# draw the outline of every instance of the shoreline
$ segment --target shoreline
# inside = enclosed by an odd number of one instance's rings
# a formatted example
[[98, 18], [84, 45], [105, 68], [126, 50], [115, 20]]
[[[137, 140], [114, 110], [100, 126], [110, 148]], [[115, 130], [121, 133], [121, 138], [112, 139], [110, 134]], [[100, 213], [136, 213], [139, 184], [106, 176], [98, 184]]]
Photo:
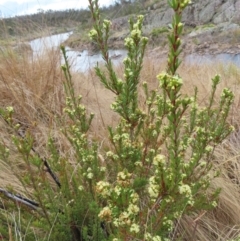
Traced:
[[[201, 26], [197, 26], [196, 28], [190, 29], [186, 27], [189, 32], [181, 37], [182, 41], [183, 55], [196, 54], [203, 55], [210, 54], [208, 55], [226, 54], [230, 54], [235, 55], [240, 54], [240, 25], [228, 23], [222, 23], [217, 25], [209, 27]], [[80, 40], [72, 43], [70, 38], [64, 43], [75, 51], [80, 51], [87, 50], [93, 54], [98, 52], [94, 43], [87, 41], [84, 42]], [[143, 34], [150, 39], [147, 48], [150, 52], [157, 49], [162, 53], [166, 53], [166, 47], [168, 50], [168, 46], [164, 42], [167, 38], [167, 34], [160, 35], [158, 39], [152, 39], [149, 35]], [[109, 41], [109, 49], [124, 49], [124, 39], [127, 35], [126, 34], [126, 29], [124, 28], [123, 34], [118, 35], [118, 38], [114, 37], [114, 33], [110, 36]]]

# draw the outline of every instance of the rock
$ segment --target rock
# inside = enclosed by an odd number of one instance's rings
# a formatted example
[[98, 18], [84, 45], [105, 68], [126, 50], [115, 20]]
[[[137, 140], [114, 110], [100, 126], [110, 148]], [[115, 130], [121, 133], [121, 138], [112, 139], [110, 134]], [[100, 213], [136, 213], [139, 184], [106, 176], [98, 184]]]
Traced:
[[232, 19], [232, 22], [238, 24], [240, 23], [240, 16], [239, 12], [240, 8], [240, 0], [237, 0], [235, 4], [235, 11], [234, 15]]
[[240, 26], [239, 25], [234, 23], [229, 23], [231, 24], [227, 24], [223, 27], [223, 31], [226, 31], [239, 29], [240, 31]]
[[240, 19], [240, 13], [239, 15], [240, 5], [240, 0], [227, 0], [229, 1], [223, 0], [200, 0], [202, 1], [197, 1], [193, 2], [193, 4], [187, 7], [187, 8], [183, 14], [183, 19], [185, 20], [199, 22], [202, 24], [205, 24], [211, 22], [217, 24], [224, 22], [230, 22], [239, 23]]
[[199, 18], [198, 20], [203, 24], [205, 24], [211, 21], [213, 18], [215, 14], [215, 9], [218, 3], [219, 2], [214, 1], [210, 3], [204, 8], [199, 12]]
[[172, 9], [168, 9], [167, 11], [164, 11], [164, 14], [162, 20], [163, 25], [165, 25], [172, 22], [173, 13]]
[[[182, 21], [185, 25], [187, 30], [184, 38], [187, 43], [185, 48], [187, 52], [191, 53], [192, 52], [197, 51], [201, 53], [209, 52], [213, 53], [220, 52], [235, 44], [235, 46], [239, 45], [240, 39], [240, 13], [239, 15], [240, 7], [240, 0], [192, 0], [192, 3], [183, 11]], [[155, 3], [147, 7], [148, 11], [145, 15], [143, 27], [144, 35], [150, 36], [154, 29], [159, 29], [163, 27], [167, 27], [172, 22], [173, 10], [169, 8], [167, 1], [161, 1], [157, 4]], [[120, 18], [114, 19], [112, 21], [111, 34], [109, 40], [109, 47], [115, 49], [124, 48], [124, 44], [123, 39], [129, 35], [129, 28], [128, 20], [130, 16], [125, 16]], [[94, 52], [98, 50], [94, 44], [89, 44], [89, 48]], [[157, 46], [161, 46], [160, 38]]]
[[124, 28], [128, 27], [129, 24], [128, 23], [129, 16], [126, 16], [118, 18], [112, 20], [112, 24], [111, 26], [112, 30], [117, 31], [119, 31], [123, 29]]
[[234, 0], [228, 0], [228, 1], [220, 6], [217, 10], [215, 16], [213, 20], [214, 23], [217, 24], [224, 22], [230, 22], [233, 17], [234, 17], [235, 13], [235, 7]]
[[110, 56], [110, 59], [116, 59], [121, 57], [123, 55], [121, 54], [115, 54], [117, 53], [113, 54], [114, 55]]
[[[191, 27], [195, 27], [197, 25], [202, 25], [212, 23], [217, 24], [225, 22], [230, 22], [238, 24], [240, 21], [240, 16], [239, 12], [240, 8], [240, 0], [200, 0], [202, 1], [193, 0], [193, 3], [187, 7], [183, 14], [182, 21], [186, 23], [193, 23]], [[145, 17], [144, 25], [151, 31], [152, 29], [157, 28], [168, 25], [172, 20], [173, 13], [172, 9], [170, 9], [166, 3], [164, 4], [161, 0], [161, 7], [159, 4], [158, 8], [153, 11], [148, 12], [148, 13]]]
[[192, 37], [204, 35], [206, 36], [207, 35], [211, 35], [213, 33], [214, 29], [215, 28], [199, 28], [201, 29], [193, 30], [189, 35], [189, 37]]

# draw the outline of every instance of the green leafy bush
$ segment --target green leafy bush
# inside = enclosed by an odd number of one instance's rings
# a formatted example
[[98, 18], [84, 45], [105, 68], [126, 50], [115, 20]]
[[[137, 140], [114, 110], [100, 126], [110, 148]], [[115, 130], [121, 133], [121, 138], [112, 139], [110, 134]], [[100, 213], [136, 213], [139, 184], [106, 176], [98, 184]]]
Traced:
[[[210, 190], [210, 183], [219, 173], [211, 168], [215, 147], [231, 133], [232, 127], [226, 122], [234, 94], [228, 89], [224, 89], [217, 106], [214, 101], [216, 89], [221, 77], [215, 76], [212, 80], [212, 91], [207, 105], [201, 108], [197, 102], [197, 90], [189, 97], [181, 94], [183, 82], [177, 71], [180, 64], [181, 42], [180, 36], [184, 27], [181, 21], [182, 12], [190, 1], [183, 0], [170, 0], [169, 4], [175, 13], [173, 18], [169, 35], [169, 50], [167, 70], [157, 76], [160, 88], [150, 91], [146, 82], [142, 85], [145, 95], [144, 106], [139, 102], [140, 75], [148, 39], [142, 35], [143, 16], [139, 16], [136, 22], [130, 20], [130, 35], [124, 41], [129, 54], [124, 60], [124, 78], [118, 78], [108, 52], [108, 41], [111, 22], [107, 20], [101, 21], [98, 0], [88, 0], [94, 23], [89, 35], [98, 46], [105, 61], [105, 70], [96, 65], [96, 73], [104, 87], [115, 94], [115, 100], [112, 104], [112, 108], [120, 117], [118, 125], [108, 127], [110, 145], [102, 158], [101, 140], [92, 140], [89, 132], [94, 115], [87, 112], [85, 106], [81, 104], [81, 96], [76, 96], [65, 49], [62, 47], [65, 64], [63, 68], [66, 80], [64, 84], [66, 96], [65, 116], [59, 117], [63, 133], [67, 138], [74, 154], [74, 163], [70, 163], [68, 152], [63, 157], [59, 154], [54, 138], [50, 137], [47, 146], [50, 156], [47, 160], [36, 152], [32, 136], [28, 133], [24, 136], [13, 135], [13, 141], [21, 157], [26, 164], [28, 172], [24, 177], [18, 176], [28, 193], [29, 186], [33, 189], [32, 198], [39, 203], [32, 208], [21, 208], [21, 225], [9, 218], [10, 227], [15, 226], [25, 240], [89, 240], [99, 241], [108, 240], [118, 241], [125, 240], [173, 240], [176, 221], [184, 215], [216, 207], [220, 190]], [[19, 127], [13, 120], [14, 110], [10, 107], [0, 112], [7, 123], [17, 131]], [[1, 147], [1, 158], [11, 165], [8, 147], [3, 143]], [[21, 240], [16, 232], [16, 240]]]

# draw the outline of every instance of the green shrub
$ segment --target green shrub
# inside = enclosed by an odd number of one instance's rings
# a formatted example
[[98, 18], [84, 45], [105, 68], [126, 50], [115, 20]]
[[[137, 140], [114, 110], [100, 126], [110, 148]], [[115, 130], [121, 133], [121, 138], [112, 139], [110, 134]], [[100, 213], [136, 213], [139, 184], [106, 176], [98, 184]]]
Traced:
[[[180, 36], [184, 27], [181, 21], [182, 12], [189, 2], [185, 0], [170, 0], [169, 4], [175, 13], [173, 18], [169, 35], [169, 50], [167, 70], [157, 76], [159, 86], [158, 90], [150, 91], [146, 82], [142, 85], [145, 95], [144, 107], [139, 100], [139, 83], [144, 55], [148, 39], [142, 36], [143, 17], [139, 16], [136, 22], [130, 20], [130, 35], [124, 40], [128, 53], [124, 61], [124, 79], [117, 76], [108, 53], [108, 41], [111, 22], [107, 20], [101, 21], [97, 0], [89, 0], [91, 13], [94, 21], [93, 28], [89, 34], [92, 40], [98, 45], [105, 63], [105, 71], [96, 65], [96, 73], [104, 87], [115, 94], [115, 100], [112, 104], [112, 108], [120, 117], [118, 126], [108, 126], [110, 146], [107, 146], [103, 161], [100, 154], [101, 148], [101, 140], [92, 140], [89, 131], [94, 115], [89, 113], [81, 103], [81, 96], [76, 96], [65, 49], [62, 47], [65, 64], [63, 68], [66, 80], [64, 84], [66, 96], [65, 116], [57, 117], [62, 127], [62, 132], [67, 138], [74, 153], [74, 163], [70, 163], [68, 153], [60, 155], [54, 138], [50, 136], [47, 146], [50, 156], [47, 160], [41, 157], [34, 148], [34, 140], [29, 132], [24, 136], [13, 135], [12, 139], [18, 152], [25, 163], [28, 171], [24, 177], [18, 176], [28, 193], [29, 186], [33, 189], [32, 197], [39, 203], [35, 208], [21, 208], [21, 222], [15, 222], [9, 217], [10, 226], [15, 225], [15, 230], [20, 230], [24, 240], [64, 240], [91, 240], [98, 241], [111, 240], [115, 241], [126, 240], [167, 240], [174, 239], [175, 222], [185, 214], [190, 214], [202, 210], [208, 210], [216, 207], [220, 190], [210, 190], [210, 182], [218, 175], [217, 170], [212, 170], [212, 161], [215, 147], [231, 133], [232, 127], [226, 122], [234, 94], [228, 89], [224, 89], [217, 106], [214, 101], [216, 88], [220, 80], [219, 75], [212, 78], [212, 91], [207, 105], [202, 108], [197, 104], [197, 89], [190, 97], [181, 95], [183, 81], [177, 73], [180, 64], [181, 42]], [[18, 132], [19, 125], [14, 124], [14, 110], [10, 106], [5, 110], [1, 109], [1, 114], [7, 123]], [[4, 141], [1, 146], [1, 159], [13, 166], [9, 158], [9, 150]], [[46, 172], [50, 175], [53, 183], [46, 176]], [[15, 232], [16, 240], [21, 240]]]
[[155, 38], [159, 36], [163, 33], [167, 33], [169, 31], [167, 27], [164, 26], [164, 27], [155, 28], [152, 30], [150, 36], [151, 34], [151, 37]]
[[207, 23], [209, 24], [200, 25], [195, 28], [197, 30], [202, 29], [207, 30], [205, 29], [210, 29], [216, 27], [216, 25], [212, 23]]

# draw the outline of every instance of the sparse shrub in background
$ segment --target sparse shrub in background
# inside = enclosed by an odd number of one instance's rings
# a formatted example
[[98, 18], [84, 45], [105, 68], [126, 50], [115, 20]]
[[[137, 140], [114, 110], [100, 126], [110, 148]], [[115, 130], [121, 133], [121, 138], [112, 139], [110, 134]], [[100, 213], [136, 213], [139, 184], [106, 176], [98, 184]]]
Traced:
[[215, 27], [216, 25], [212, 23], [207, 24], [201, 25], [200, 25], [196, 27], [195, 26], [195, 30], [200, 30], [198, 29], [203, 30], [210, 29]]
[[166, 27], [162, 27], [158, 28], [154, 28], [151, 32], [151, 37], [155, 38], [156, 37], [157, 37], [163, 33], [167, 33], [168, 32], [168, 28]]
[[155, 28], [151, 31], [150, 36], [150, 40], [152, 45], [153, 43], [153, 46], [163, 46], [167, 45], [168, 41], [167, 40], [167, 34], [169, 31], [169, 29], [167, 27], [163, 26], [164, 27]]
[[[18, 177], [26, 189], [26, 194], [33, 190], [32, 196], [38, 204], [33, 208], [19, 208], [20, 219], [16, 220], [8, 216], [8, 224], [11, 230], [15, 229], [15, 240], [71, 240], [92, 240], [96, 241], [111, 240], [117, 241], [128, 240], [173, 240], [179, 238], [175, 232], [176, 222], [185, 214], [190, 214], [202, 210], [208, 210], [217, 206], [219, 190], [210, 190], [211, 182], [219, 173], [212, 169], [212, 161], [215, 148], [231, 133], [232, 127], [226, 122], [234, 94], [228, 89], [224, 89], [219, 101], [219, 105], [215, 104], [215, 92], [221, 77], [215, 76], [212, 80], [212, 90], [208, 103], [202, 108], [197, 105], [197, 89], [190, 97], [181, 95], [183, 81], [177, 72], [180, 63], [182, 23], [181, 18], [182, 11], [187, 7], [189, 0], [170, 0], [169, 4], [175, 13], [172, 22], [169, 37], [169, 50], [167, 70], [157, 76], [160, 88], [150, 91], [146, 82], [139, 86], [140, 74], [148, 38], [142, 36], [143, 17], [139, 16], [136, 22], [130, 21], [130, 35], [124, 41], [129, 54], [124, 61], [124, 78], [117, 76], [108, 53], [108, 41], [111, 21], [105, 20], [101, 21], [98, 4], [98, 0], [89, 0], [90, 8], [94, 22], [93, 27], [89, 34], [91, 38], [100, 48], [105, 64], [105, 71], [96, 66], [96, 73], [103, 85], [116, 95], [112, 108], [120, 117], [118, 125], [108, 127], [110, 145], [102, 148], [100, 140], [92, 140], [89, 131], [94, 115], [88, 112], [81, 102], [81, 96], [75, 95], [70, 69], [64, 48], [62, 48], [65, 64], [63, 71], [66, 79], [64, 83], [66, 99], [65, 115], [56, 117], [71, 146], [74, 158], [70, 163], [70, 152], [60, 156], [55, 139], [50, 136], [47, 146], [49, 156], [47, 160], [35, 151], [33, 138], [28, 131], [24, 137], [13, 135], [12, 139], [17, 150], [27, 167], [27, 175]], [[19, 125], [14, 123], [14, 110], [9, 106], [6, 110], [1, 109], [1, 114], [10, 127], [18, 132]], [[1, 146], [1, 159], [12, 165], [8, 146], [3, 142]], [[139, 88], [143, 88], [145, 95], [145, 104], [141, 106], [138, 98]], [[13, 211], [11, 203], [5, 206]], [[2, 213], [3, 218], [7, 215]]]
[[232, 37], [233, 35], [232, 44], [234, 44], [239, 43], [240, 35], [240, 29], [236, 29], [232, 31]]
[[200, 43], [199, 39], [196, 37], [197, 38], [193, 38], [192, 41], [195, 45], [199, 45]]

